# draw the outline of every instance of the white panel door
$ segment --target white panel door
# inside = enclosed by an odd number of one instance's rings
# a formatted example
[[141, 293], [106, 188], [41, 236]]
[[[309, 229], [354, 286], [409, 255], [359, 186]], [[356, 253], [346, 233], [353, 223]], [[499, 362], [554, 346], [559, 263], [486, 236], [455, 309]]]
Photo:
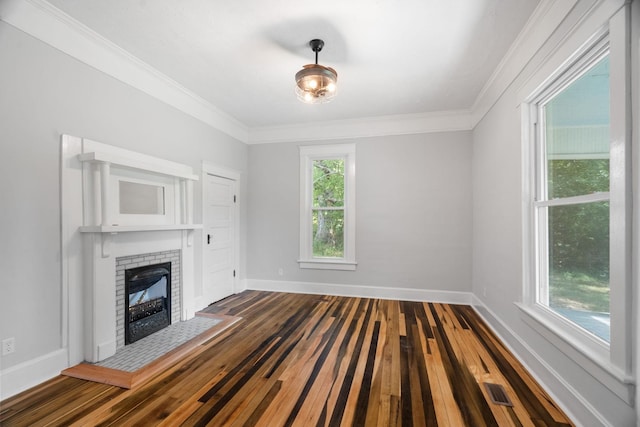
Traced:
[[204, 261], [203, 296], [207, 304], [220, 300], [234, 293], [235, 272], [235, 216], [236, 203], [235, 198], [235, 190], [236, 182], [233, 180], [207, 174], [205, 185], [204, 234]]

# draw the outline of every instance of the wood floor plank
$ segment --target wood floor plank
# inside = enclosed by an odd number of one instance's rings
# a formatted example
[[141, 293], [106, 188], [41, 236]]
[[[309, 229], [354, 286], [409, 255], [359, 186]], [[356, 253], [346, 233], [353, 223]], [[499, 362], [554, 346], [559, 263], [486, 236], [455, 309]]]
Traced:
[[[205, 311], [213, 315], [238, 316], [243, 319], [171, 363], [133, 390], [61, 376], [0, 403], [0, 426], [112, 426], [129, 425], [152, 426], [431, 426], [573, 426], [571, 422], [470, 306], [360, 298], [247, 291], [212, 304]], [[492, 404], [483, 382], [502, 385], [513, 403], [513, 407]]]
[[308, 337], [306, 350], [279, 378], [287, 387], [282, 392], [274, 401], [274, 406], [264, 414], [262, 419], [267, 420], [273, 420], [278, 425], [291, 425], [295, 419], [295, 415], [299, 412], [299, 406], [304, 402], [301, 399], [308, 397], [308, 385], [310, 380], [315, 379], [314, 370], [317, 369], [318, 363], [321, 362], [322, 351], [318, 348], [324, 340], [325, 334], [329, 333], [330, 328], [335, 325], [333, 321], [328, 320], [326, 324]]
[[[349, 318], [348, 325], [345, 325], [342, 343], [337, 351], [334, 371], [332, 375], [333, 380], [328, 382], [329, 389], [323, 403], [322, 410], [315, 424], [317, 426], [327, 426], [338, 412], [343, 410], [346, 403], [346, 396], [343, 391], [348, 391], [350, 387], [356, 360], [358, 359], [353, 356], [359, 352], [357, 351], [360, 334], [358, 334], [358, 326], [362, 319], [362, 300], [359, 300], [354, 306]], [[323, 400], [323, 396], [319, 392], [318, 403]]]
[[378, 422], [381, 407], [383, 402], [380, 400], [390, 398], [387, 396], [381, 396], [382, 382], [382, 376], [381, 371], [384, 364], [383, 356], [384, 352], [384, 341], [385, 329], [381, 325], [382, 320], [375, 320], [374, 325], [364, 377], [364, 383], [361, 389], [356, 410], [356, 420], [353, 425], [385, 425]]
[[327, 340], [324, 348], [314, 369], [314, 374], [309, 379], [304, 387], [309, 390], [305, 397], [305, 392], [298, 397], [300, 404], [300, 409], [297, 414], [293, 414], [295, 419], [292, 425], [299, 425], [303, 426], [316, 425], [321, 418], [326, 418], [328, 409], [327, 404], [333, 386], [340, 387], [342, 381], [341, 372], [345, 354], [345, 349], [351, 337], [349, 327], [355, 313], [356, 305], [352, 299], [349, 304], [345, 305], [338, 315], [340, 320], [334, 323], [335, 327], [329, 340]]
[[[185, 389], [183, 398], [180, 404], [171, 411], [169, 415], [157, 424], [159, 426], [167, 427], [179, 425], [183, 425], [188, 417], [199, 409], [202, 405], [198, 398], [207, 390], [209, 389], [228, 373], [225, 371], [220, 371], [217, 375], [213, 377], [194, 393], [190, 395]], [[173, 388], [171, 391], [171, 396], [175, 396], [176, 392]]]
[[354, 420], [360, 393], [362, 386], [368, 359], [369, 350], [371, 341], [366, 338], [372, 336], [374, 328], [374, 322], [371, 320], [374, 312], [374, 303], [370, 300], [360, 301], [360, 316], [357, 323], [358, 331], [358, 335], [351, 354], [345, 380], [342, 385], [328, 425], [332, 426], [343, 425], [352, 425]]

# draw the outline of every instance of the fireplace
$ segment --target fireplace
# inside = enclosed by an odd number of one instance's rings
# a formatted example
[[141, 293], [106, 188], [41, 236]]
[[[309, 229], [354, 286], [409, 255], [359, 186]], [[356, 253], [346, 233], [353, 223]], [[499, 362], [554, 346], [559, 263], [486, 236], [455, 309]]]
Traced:
[[[202, 229], [201, 225], [193, 223], [193, 182], [200, 179], [189, 166], [86, 139], [63, 134], [61, 152], [62, 209], [65, 213], [62, 225], [62, 281], [68, 307], [62, 322], [68, 326], [62, 329], [62, 342], [67, 342], [69, 363], [76, 364], [83, 361], [94, 363], [105, 360], [137, 338], [138, 326], [143, 326], [144, 334], [155, 329], [157, 317], [163, 318], [159, 325], [171, 324], [192, 318], [196, 307], [194, 240], [196, 230]], [[125, 290], [125, 270], [171, 262], [170, 273], [162, 283], [171, 282], [169, 291], [165, 289], [161, 295], [161, 304], [155, 301], [148, 317], [146, 310], [139, 310], [129, 323], [129, 302], [134, 306], [140, 297], [129, 299], [129, 292]], [[127, 195], [144, 188], [120, 182], [146, 184], [145, 199], [156, 208], [147, 203], [142, 211], [126, 203]], [[125, 200], [125, 207], [121, 206], [121, 195]]]
[[125, 270], [125, 308], [124, 312], [125, 344], [130, 344], [158, 331], [171, 324], [171, 262], [156, 264], [133, 268]]

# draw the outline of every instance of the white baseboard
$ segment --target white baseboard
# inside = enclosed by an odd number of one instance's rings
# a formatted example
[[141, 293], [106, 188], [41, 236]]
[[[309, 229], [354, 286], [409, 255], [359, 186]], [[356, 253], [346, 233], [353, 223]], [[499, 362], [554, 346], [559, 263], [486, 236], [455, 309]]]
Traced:
[[[476, 295], [472, 295], [472, 305], [475, 310], [509, 350], [524, 365], [527, 370], [561, 408], [577, 425], [592, 426], [609, 426], [610, 424], [577, 390], [564, 380], [560, 374], [534, 351], [530, 346], [482, 302]], [[543, 380], [540, 373], [545, 371], [547, 380]], [[525, 361], [534, 361], [535, 367]]]
[[234, 289], [235, 293], [239, 293], [244, 291], [248, 289], [247, 283], [248, 279], [240, 279], [236, 282], [236, 286]]
[[278, 281], [246, 279], [246, 289], [253, 290], [280, 292], [314, 294], [387, 299], [409, 301], [425, 301], [443, 303], [471, 305], [473, 295], [469, 292], [463, 292], [401, 288], [379, 287], [339, 284], [316, 283], [310, 282]]
[[[192, 312], [195, 313], [200, 311], [207, 307], [210, 303], [205, 300], [203, 296], [198, 296], [200, 297], [195, 297], [193, 300], [193, 306], [191, 309]], [[184, 314], [182, 315], [185, 317], [180, 320], [185, 320], [193, 317], [194, 316], [189, 314], [191, 314], [189, 310], [185, 310]]]
[[67, 349], [61, 349], [0, 371], [0, 400], [3, 400], [44, 382], [60, 374], [62, 370], [68, 368], [68, 355]]

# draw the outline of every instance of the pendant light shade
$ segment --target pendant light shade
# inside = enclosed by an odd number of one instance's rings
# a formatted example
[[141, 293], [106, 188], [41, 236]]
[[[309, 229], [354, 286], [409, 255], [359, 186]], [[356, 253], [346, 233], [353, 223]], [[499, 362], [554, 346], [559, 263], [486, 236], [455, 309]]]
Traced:
[[322, 49], [324, 45], [323, 41], [319, 39], [314, 39], [309, 42], [310, 46], [315, 53], [315, 64], [304, 65], [302, 70], [296, 73], [295, 77], [296, 83], [296, 94], [301, 101], [312, 104], [329, 102], [337, 93], [337, 72], [332, 68], [318, 64], [318, 54]]

